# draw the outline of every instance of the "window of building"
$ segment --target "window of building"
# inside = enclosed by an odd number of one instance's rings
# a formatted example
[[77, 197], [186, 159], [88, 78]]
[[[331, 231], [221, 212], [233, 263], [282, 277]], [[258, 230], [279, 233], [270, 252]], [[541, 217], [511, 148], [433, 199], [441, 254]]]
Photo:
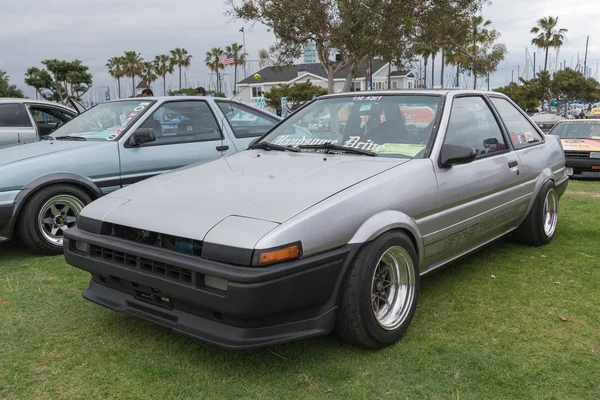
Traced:
[[392, 87], [393, 89], [397, 89], [398, 88], [398, 84], [397, 81], [393, 81], [392, 83]]
[[263, 94], [263, 88], [261, 87], [252, 87], [252, 98], [257, 98], [262, 96]]

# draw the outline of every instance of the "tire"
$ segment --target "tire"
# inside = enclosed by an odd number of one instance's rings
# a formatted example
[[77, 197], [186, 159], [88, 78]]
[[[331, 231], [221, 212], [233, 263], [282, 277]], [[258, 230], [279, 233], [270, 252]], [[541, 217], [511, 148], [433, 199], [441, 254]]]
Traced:
[[17, 233], [25, 245], [33, 251], [45, 255], [54, 255], [63, 254], [62, 241], [62, 233], [67, 229], [74, 226], [81, 210], [86, 205], [93, 201], [86, 192], [79, 188], [71, 185], [60, 184], [45, 187], [34, 193], [24, 206], [18, 220]]
[[554, 182], [548, 181], [543, 186], [534, 202], [529, 214], [515, 232], [516, 239], [519, 243], [538, 247], [550, 243], [554, 236], [558, 221], [558, 203], [559, 199], [556, 190]]
[[[336, 335], [345, 342], [372, 349], [380, 349], [393, 344], [403, 337], [415, 313], [419, 289], [418, 257], [414, 245], [404, 232], [393, 231], [384, 234], [366, 245], [360, 252], [352, 265], [342, 291], [335, 326]], [[392, 278], [389, 271], [396, 271], [397, 281], [405, 282], [402, 287], [393, 285], [384, 290], [382, 275], [375, 273], [395, 258], [398, 269], [388, 268], [386, 279]], [[372, 301], [373, 287], [378, 295], [384, 293], [383, 297], [376, 297]], [[393, 299], [386, 303], [382, 301], [385, 297]], [[391, 292], [395, 289], [396, 296]]]

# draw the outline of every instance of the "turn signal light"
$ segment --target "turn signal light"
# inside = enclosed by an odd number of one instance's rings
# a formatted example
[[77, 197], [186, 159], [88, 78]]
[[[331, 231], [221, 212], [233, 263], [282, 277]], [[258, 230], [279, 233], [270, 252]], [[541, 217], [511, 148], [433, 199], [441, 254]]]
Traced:
[[296, 244], [283, 248], [259, 253], [258, 260], [258, 264], [263, 265], [298, 258], [300, 255], [300, 248], [298, 244]]

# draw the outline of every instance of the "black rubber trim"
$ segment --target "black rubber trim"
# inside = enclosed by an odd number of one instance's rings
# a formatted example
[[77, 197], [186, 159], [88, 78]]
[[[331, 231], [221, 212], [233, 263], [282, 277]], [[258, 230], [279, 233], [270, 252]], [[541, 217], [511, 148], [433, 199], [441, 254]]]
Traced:
[[2, 205], [4, 206], [0, 206], [0, 220], [3, 219], [9, 219], [13, 217], [14, 209], [14, 205]]
[[101, 234], [102, 230], [103, 222], [98, 220], [93, 219], [80, 215], [77, 220], [77, 227], [83, 231], [84, 231], [96, 234]]
[[[584, 158], [574, 158], [566, 157], [566, 167], [568, 167], [592, 170], [592, 166], [600, 166], [600, 159]], [[594, 170], [594, 172], [600, 172], [600, 170]]]
[[246, 266], [251, 266], [252, 260], [253, 250], [209, 243], [204, 243], [202, 247], [202, 258], [214, 261], [230, 263], [231, 264]]

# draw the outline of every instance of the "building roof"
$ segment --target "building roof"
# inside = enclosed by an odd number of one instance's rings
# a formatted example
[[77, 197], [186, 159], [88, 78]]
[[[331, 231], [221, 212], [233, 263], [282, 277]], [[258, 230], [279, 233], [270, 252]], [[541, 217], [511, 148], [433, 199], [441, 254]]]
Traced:
[[[326, 80], [327, 76], [323, 67], [320, 63], [310, 64], [299, 64], [283, 67], [266, 67], [259, 71], [261, 78], [260, 80], [256, 80], [251, 76], [239, 82], [239, 84], [252, 84], [270, 82], [288, 82], [298, 77], [300, 72], [304, 72], [319, 76]], [[372, 59], [373, 74], [386, 65], [385, 61], [378, 59]], [[336, 72], [333, 79], [346, 79], [350, 68], [349, 66]], [[356, 78], [362, 78], [366, 76], [367, 63], [365, 63], [356, 76]]]
[[137, 84], [136, 89], [145, 89], [149, 88], [149, 86], [146, 82], [142, 81], [140, 81], [138, 85]]
[[408, 70], [400, 70], [398, 71], [394, 71], [389, 75], [392, 76], [397, 76], [401, 77], [408, 76], [412, 72]]

